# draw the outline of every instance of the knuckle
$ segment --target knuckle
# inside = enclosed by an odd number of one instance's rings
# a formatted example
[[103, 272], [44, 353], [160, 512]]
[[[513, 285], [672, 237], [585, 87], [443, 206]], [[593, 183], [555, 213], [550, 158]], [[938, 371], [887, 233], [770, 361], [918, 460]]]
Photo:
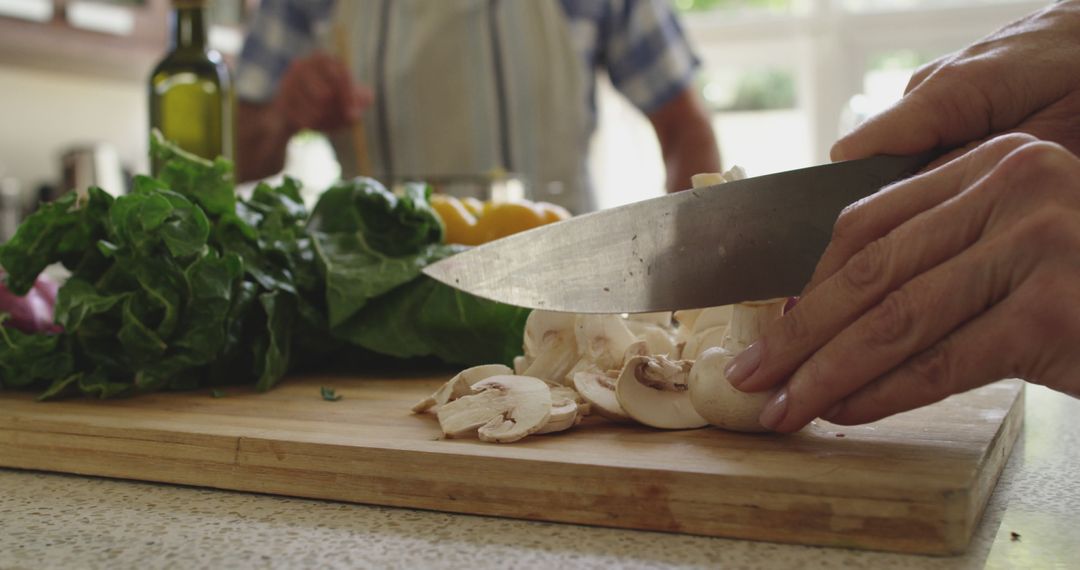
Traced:
[[827, 373], [827, 366], [819, 355], [815, 355], [805, 362], [793, 376], [788, 388], [792, 400], [805, 400], [814, 401], [828, 398], [831, 393], [835, 391], [835, 383], [827, 381], [835, 376]]
[[831, 243], [846, 243], [854, 240], [858, 232], [859, 222], [859, 217], [856, 213], [859, 206], [859, 202], [847, 206], [842, 210], [833, 227], [831, 239]]
[[1057, 267], [1047, 267], [1032, 273], [1024, 285], [1023, 305], [1026, 309], [1026, 319], [1030, 330], [1047, 343], [1058, 342], [1062, 339], [1076, 338], [1080, 333], [1080, 312], [1077, 308], [1078, 295], [1076, 286], [1077, 276], [1075, 271], [1063, 271]]
[[1031, 185], [1029, 180], [1036, 176], [1054, 175], [1071, 173], [1075, 168], [1075, 158], [1065, 149], [1057, 144], [1043, 141], [1034, 141], [1023, 145], [1013, 151], [1000, 162], [997, 174], [1011, 181], [1015, 181], [1029, 188], [1049, 185]]
[[868, 313], [866, 325], [867, 340], [874, 345], [891, 345], [909, 338], [914, 330], [915, 319], [910, 296], [903, 288], [890, 294], [877, 306]]
[[840, 272], [840, 277], [851, 292], [860, 293], [873, 289], [885, 280], [887, 272], [888, 252], [881, 239], [870, 242], [862, 249], [854, 254]]
[[802, 315], [802, 311], [798, 311], [798, 304], [796, 308], [783, 316], [780, 320], [780, 333], [784, 339], [790, 341], [800, 339], [808, 338], [810, 334], [810, 329]]
[[950, 342], [946, 339], [930, 347], [910, 360], [907, 367], [917, 382], [919, 387], [927, 393], [934, 395], [949, 394], [953, 381], [953, 372], [954, 368], [953, 351]]
[[1039, 140], [1030, 134], [1017, 132], [997, 136], [983, 143], [978, 148], [978, 152], [999, 158], [1014, 151], [1019, 148], [1029, 144], [1038, 142]]
[[1056, 252], [1080, 251], [1080, 224], [1073, 213], [1066, 209], [1051, 205], [1047, 205], [1039, 208], [1025, 216], [1016, 225], [1014, 239], [1019, 248], [1019, 254], [1036, 252], [1041, 256]]

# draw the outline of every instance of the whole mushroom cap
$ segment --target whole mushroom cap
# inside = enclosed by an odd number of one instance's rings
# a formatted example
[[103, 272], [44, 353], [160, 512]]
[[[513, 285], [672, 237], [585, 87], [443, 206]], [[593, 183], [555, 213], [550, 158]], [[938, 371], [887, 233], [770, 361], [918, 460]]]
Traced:
[[733, 355], [721, 348], [715, 347], [706, 350], [695, 362], [690, 372], [689, 383], [689, 398], [693, 407], [709, 424], [729, 430], [748, 432], [760, 432], [767, 431], [758, 420], [759, 415], [772, 394], [771, 392], [748, 393], [740, 391], [729, 383], [723, 371]]

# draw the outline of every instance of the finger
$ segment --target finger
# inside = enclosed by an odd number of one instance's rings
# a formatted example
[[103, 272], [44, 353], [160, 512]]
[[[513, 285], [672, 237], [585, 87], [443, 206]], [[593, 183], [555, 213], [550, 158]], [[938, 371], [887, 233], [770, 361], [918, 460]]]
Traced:
[[[955, 256], [979, 238], [993, 210], [994, 201], [981, 196], [1014, 184], [1015, 175], [994, 177], [1000, 165], [982, 169], [982, 175], [967, 191], [917, 215], [907, 222], [862, 248], [837, 271], [807, 293], [793, 310], [768, 327], [761, 338], [733, 360], [727, 373], [728, 380], [740, 390], [751, 392], [767, 390], [785, 381], [823, 346], [902, 284]], [[941, 184], [965, 188], [978, 171], [969, 173], [927, 174], [941, 177]]]
[[910, 155], [938, 148], [945, 149], [991, 135], [993, 106], [985, 89], [967, 77], [957, 77], [957, 73], [947, 73], [950, 67], [941, 67], [889, 109], [867, 120], [849, 134], [843, 137], [832, 147], [831, 156], [834, 161], [861, 158], [880, 154], [893, 155]]
[[357, 84], [352, 87], [352, 95], [349, 104], [349, 109], [348, 111], [350, 119], [355, 120], [359, 118], [365, 110], [373, 104], [374, 100], [374, 93], [372, 89], [364, 85]]
[[1080, 90], [1073, 92], [1047, 107], [1028, 117], [1016, 127], [1015, 131], [1028, 133], [1040, 139], [1061, 144], [1074, 154], [1080, 154], [1080, 122], [1076, 121], [1080, 114]]
[[804, 289], [805, 294], [833, 275], [858, 251], [874, 240], [878, 239], [913, 217], [955, 195], [963, 188], [967, 187], [1008, 154], [1035, 139], [1027, 134], [1014, 134], [998, 137], [941, 166], [891, 186], [846, 208], [839, 217], [834, 227], [833, 235], [808, 284]]
[[842, 425], [853, 425], [871, 422], [891, 415], [934, 403], [947, 397], [1000, 379], [1018, 376], [1016, 362], [1023, 357], [1021, 353], [1026, 347], [1017, 342], [1017, 304], [1006, 299], [885, 375], [841, 400], [821, 418]]
[[918, 68], [912, 75], [905, 89], [904, 93], [906, 94], [912, 91], [924, 82], [930, 76], [947, 62], [955, 57], [952, 53], [938, 58]]
[[795, 431], [829, 410], [831, 406], [904, 362], [909, 356], [926, 350], [961, 325], [1007, 296], [1012, 280], [999, 238], [979, 242], [959, 255], [907, 282], [861, 316], [802, 364], [782, 390], [786, 392], [786, 408], [779, 413], [767, 407], [762, 417], [763, 425], [781, 432]]

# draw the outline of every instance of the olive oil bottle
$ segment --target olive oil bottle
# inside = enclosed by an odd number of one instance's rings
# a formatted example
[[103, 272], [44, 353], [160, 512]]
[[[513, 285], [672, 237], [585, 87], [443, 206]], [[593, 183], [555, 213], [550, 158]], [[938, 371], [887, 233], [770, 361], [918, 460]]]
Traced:
[[[178, 144], [182, 149], [211, 160], [219, 156], [233, 157], [233, 101], [231, 80], [227, 66], [218, 52], [208, 48], [204, 8], [207, 0], [173, 0], [170, 16], [170, 50], [152, 72], [149, 84], [150, 127], [161, 131], [165, 138]], [[160, 165], [153, 160], [152, 171], [157, 175]]]

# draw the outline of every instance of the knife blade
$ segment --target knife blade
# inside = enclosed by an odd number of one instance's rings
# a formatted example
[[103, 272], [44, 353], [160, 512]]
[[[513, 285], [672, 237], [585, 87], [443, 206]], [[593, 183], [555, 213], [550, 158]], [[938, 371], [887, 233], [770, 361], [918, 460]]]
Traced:
[[916, 171], [930, 161], [931, 154], [912, 156], [881, 156], [822, 165], [689, 190], [581, 216], [500, 239], [447, 258], [423, 269], [426, 275], [479, 297], [528, 308], [583, 313], [634, 313], [708, 307], [798, 294], [808, 281], [830, 238], [833, 226], [843, 208]]

